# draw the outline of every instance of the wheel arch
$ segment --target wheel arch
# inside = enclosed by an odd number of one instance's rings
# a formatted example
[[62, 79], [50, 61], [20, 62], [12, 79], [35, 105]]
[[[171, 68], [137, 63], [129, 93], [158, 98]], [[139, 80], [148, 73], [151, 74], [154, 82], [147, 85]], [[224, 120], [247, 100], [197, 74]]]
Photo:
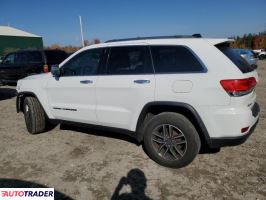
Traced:
[[157, 101], [159, 102], [151, 102], [146, 104], [143, 108], [138, 119], [136, 127], [136, 132], [137, 134], [136, 139], [140, 142], [142, 142], [144, 134], [144, 126], [146, 118], [146, 116], [150, 113], [154, 115], [164, 112], [174, 112], [182, 114], [185, 116], [192, 122], [199, 134], [202, 144], [210, 146], [211, 145], [211, 141], [207, 129], [198, 113], [194, 107], [186, 103], [180, 102], [179, 102]]
[[17, 94], [16, 101], [16, 109], [17, 113], [22, 112], [23, 112], [23, 104], [26, 97], [35, 97], [40, 104], [44, 112], [47, 119], [49, 119], [49, 117], [46, 112], [46, 111], [43, 106], [38, 97], [35, 93], [26, 91], [24, 92], [20, 92]]

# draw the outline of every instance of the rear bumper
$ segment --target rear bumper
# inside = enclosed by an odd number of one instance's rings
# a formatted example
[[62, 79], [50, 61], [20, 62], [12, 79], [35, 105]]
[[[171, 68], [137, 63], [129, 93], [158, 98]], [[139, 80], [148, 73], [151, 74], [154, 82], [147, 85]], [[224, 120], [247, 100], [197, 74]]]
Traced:
[[213, 148], [218, 148], [226, 146], [234, 146], [239, 145], [244, 143], [254, 131], [259, 121], [259, 118], [255, 123], [250, 129], [249, 132], [242, 136], [234, 137], [230, 137], [214, 138], [210, 138], [210, 147]]

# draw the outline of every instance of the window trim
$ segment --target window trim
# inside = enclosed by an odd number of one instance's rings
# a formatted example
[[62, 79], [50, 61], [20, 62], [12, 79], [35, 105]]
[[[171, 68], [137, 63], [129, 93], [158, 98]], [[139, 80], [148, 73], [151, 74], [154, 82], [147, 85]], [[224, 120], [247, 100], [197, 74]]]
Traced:
[[[161, 75], [166, 74], [193, 74], [206, 73], [209, 71], [204, 63], [194, 51], [189, 47], [185, 45], [175, 45], [177, 44], [170, 45], [172, 44], [162, 45], [156, 44], [154, 45], [149, 45], [149, 49], [150, 49], [151, 56], [153, 63], [154, 72], [155, 76], [157, 74]], [[151, 47], [183, 47], [187, 49], [196, 59], [200, 64], [202, 68], [202, 70], [196, 71], [191, 71], [175, 72], [156, 72], [155, 67], [152, 51]]]
[[[32, 63], [36, 64], [43, 63], [47, 64], [45, 60], [45, 58], [43, 54], [43, 51], [35, 50], [31, 50], [33, 51], [25, 51], [24, 53], [28, 54], [28, 56], [29, 58], [32, 57], [32, 53], [36, 53], [36, 52], [40, 53], [41, 57], [41, 59], [42, 60], [33, 62], [29, 59], [28, 62], [32, 64]], [[20, 53], [22, 53], [21, 51]]]
[[99, 48], [95, 48], [87, 49], [83, 51], [78, 53], [71, 58], [65, 63], [61, 66], [60, 65], [60, 70], [62, 70], [62, 68], [70, 62], [77, 56], [81, 56], [81, 54], [83, 54], [89, 51], [98, 50], [103, 49], [102, 54], [100, 57], [100, 60], [97, 67], [97, 71], [96, 74], [86, 75], [80, 75], [66, 76], [62, 75], [59, 77], [77, 77], [92, 76], [98, 76], [100, 73], [102, 69], [102, 65], [103, 59], [105, 55], [106, 51], [106, 47], [101, 47]]
[[[112, 46], [108, 47], [106, 54], [106, 57], [104, 61], [105, 61], [103, 69], [103, 74], [100, 75], [105, 76], [122, 76], [139, 75], [154, 75], [155, 71], [154, 70], [153, 61], [150, 52], [149, 45], [145, 45], [141, 44], [143, 45], [130, 45], [116, 46]], [[147, 59], [149, 59], [148, 63], [149, 62], [152, 68], [152, 72], [148, 73], [140, 73], [122, 74], [109, 74], [107, 73], [109, 60], [112, 47], [113, 48], [125, 48], [127, 47], [144, 47], [145, 51], [145, 55]]]
[[2, 62], [2, 64], [6, 65], [8, 64], [5, 63], [5, 61], [7, 58], [8, 57], [11, 55], [14, 55], [14, 63], [11, 63], [7, 65], [13, 65], [16, 64], [15, 61], [17, 53], [18, 52], [10, 52], [12, 53], [8, 53], [4, 58]]

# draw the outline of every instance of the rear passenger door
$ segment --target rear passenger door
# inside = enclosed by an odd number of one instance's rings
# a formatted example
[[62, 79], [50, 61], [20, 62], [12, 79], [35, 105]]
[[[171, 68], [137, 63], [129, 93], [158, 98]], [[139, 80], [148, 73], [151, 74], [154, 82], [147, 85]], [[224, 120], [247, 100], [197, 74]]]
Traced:
[[[206, 82], [206, 68], [201, 61], [191, 49], [185, 46], [179, 45], [166, 45], [164, 46], [150, 46], [155, 70], [156, 83], [155, 100], [158, 101], [163, 101], [184, 102], [192, 105], [196, 105], [201, 103], [198, 97], [206, 94], [207, 89], [203, 90], [202, 81], [205, 80]], [[208, 97], [206, 97], [207, 102]]]
[[139, 114], [146, 103], [149, 102], [154, 101], [154, 97], [155, 83], [153, 70], [149, 50], [147, 46], [128, 46], [124, 47], [111, 47], [109, 50], [105, 67], [104, 73], [98, 77], [96, 88], [97, 105], [96, 110], [100, 126], [101, 125], [126, 129], [131, 130], [135, 130], [136, 125]]

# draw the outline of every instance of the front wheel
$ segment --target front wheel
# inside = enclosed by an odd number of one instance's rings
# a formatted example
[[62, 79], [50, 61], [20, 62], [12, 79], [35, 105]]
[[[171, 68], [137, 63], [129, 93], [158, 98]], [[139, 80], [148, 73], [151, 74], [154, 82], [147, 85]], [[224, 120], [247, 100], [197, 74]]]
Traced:
[[24, 116], [26, 124], [27, 129], [30, 134], [36, 134], [45, 131], [46, 124], [46, 120], [44, 111], [39, 102], [35, 97], [26, 97], [24, 101], [23, 108]]
[[167, 167], [176, 168], [180, 168], [185, 166], [191, 163], [199, 152], [201, 144], [199, 136], [195, 128], [191, 122], [184, 116], [178, 113], [174, 113], [166, 112], [167, 113], [162, 113], [155, 116], [150, 120], [146, 126], [145, 130], [144, 141], [144, 147], [147, 153], [153, 160], [159, 164]]

